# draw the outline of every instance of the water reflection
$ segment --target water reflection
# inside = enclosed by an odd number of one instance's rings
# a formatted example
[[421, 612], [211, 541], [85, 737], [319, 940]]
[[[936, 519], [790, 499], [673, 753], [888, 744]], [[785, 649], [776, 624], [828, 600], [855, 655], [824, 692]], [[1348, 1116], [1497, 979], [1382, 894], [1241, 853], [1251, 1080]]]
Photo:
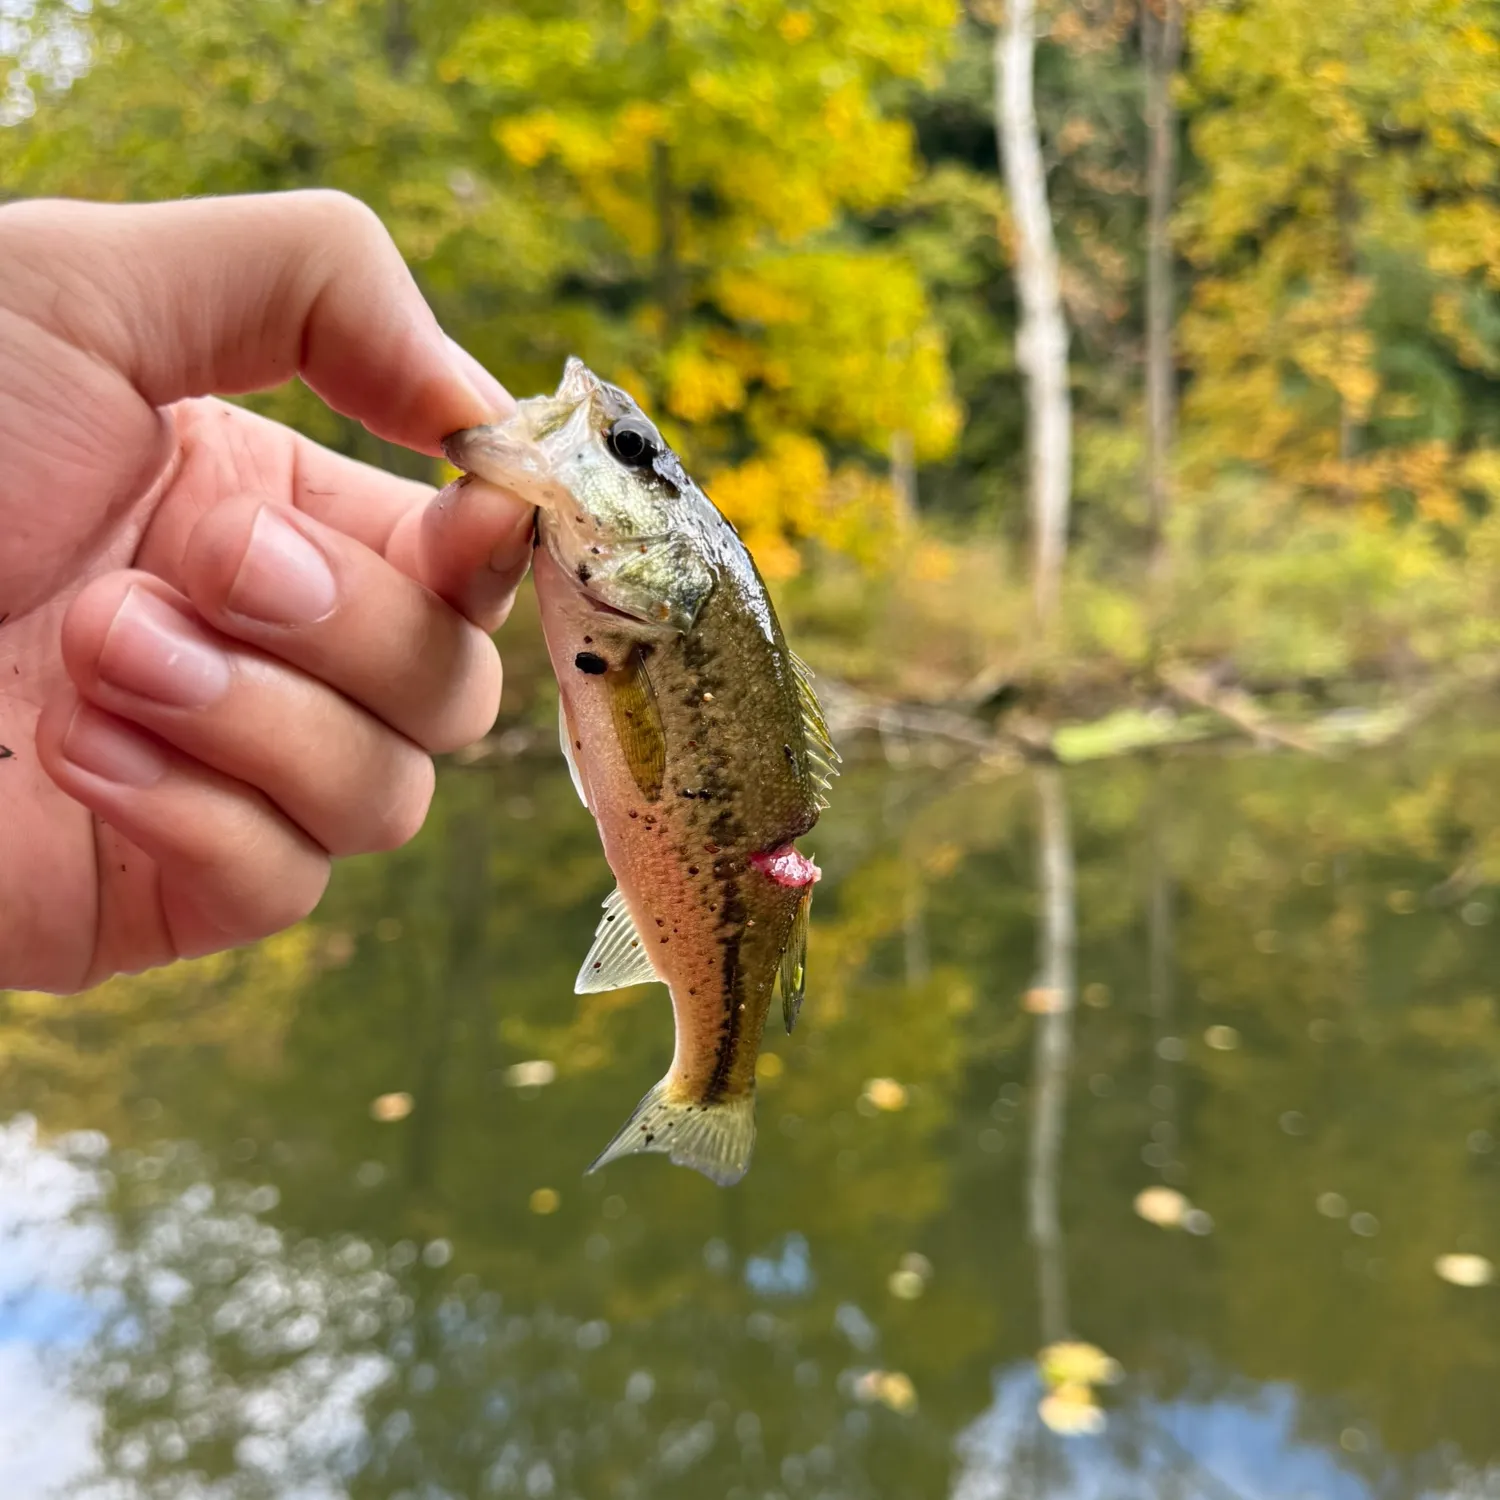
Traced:
[[[913, 765], [850, 772], [816, 842], [823, 868], [808, 1007], [762, 1075], [763, 1134], [754, 1171], [733, 1193], [649, 1159], [580, 1175], [672, 1038], [660, 988], [573, 998], [570, 984], [608, 877], [565, 777], [525, 765], [447, 772], [433, 825], [413, 850], [346, 868], [318, 921], [246, 954], [106, 987], [75, 1002], [12, 994], [0, 1006], [0, 1366], [0, 1494], [104, 1497], [770, 1497], [1246, 1496], [1484, 1496], [1500, 1484], [1500, 1338], [1494, 1288], [1442, 1280], [1439, 1256], [1500, 1257], [1495, 1149], [1500, 1061], [1492, 875], [1500, 866], [1497, 734], [1471, 725], [1382, 758], [1337, 766], [1260, 755], [963, 778]], [[1106, 1419], [1064, 1437], [1041, 1418], [1049, 1390], [1083, 1381]], [[1114, 1386], [1057, 1364], [1059, 1340], [1086, 1340], [1126, 1372]], [[1182, 1212], [1144, 1219], [1134, 1205], [1144, 1188], [1181, 1195]]]

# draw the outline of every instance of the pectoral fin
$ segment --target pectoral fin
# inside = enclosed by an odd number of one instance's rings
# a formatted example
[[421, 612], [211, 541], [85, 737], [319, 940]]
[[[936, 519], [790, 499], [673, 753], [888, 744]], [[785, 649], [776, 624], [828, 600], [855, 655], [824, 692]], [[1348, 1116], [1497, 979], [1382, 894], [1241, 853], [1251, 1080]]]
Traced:
[[616, 888], [604, 902], [604, 914], [597, 927], [594, 942], [575, 981], [574, 994], [598, 993], [643, 983], [657, 982], [658, 978], [620, 890]]
[[809, 885], [797, 906], [779, 970], [779, 982], [785, 1028], [789, 1035], [792, 1031], [804, 998], [810, 909], [813, 888]]
[[644, 653], [636, 646], [621, 666], [611, 669], [604, 678], [609, 695], [612, 720], [633, 778], [642, 795], [651, 803], [660, 799], [665, 774], [666, 740], [653, 688], [646, 672]]
[[560, 745], [568, 768], [573, 786], [580, 800], [587, 809], [590, 805], [575, 754], [574, 735], [564, 698], [559, 697], [559, 735]]

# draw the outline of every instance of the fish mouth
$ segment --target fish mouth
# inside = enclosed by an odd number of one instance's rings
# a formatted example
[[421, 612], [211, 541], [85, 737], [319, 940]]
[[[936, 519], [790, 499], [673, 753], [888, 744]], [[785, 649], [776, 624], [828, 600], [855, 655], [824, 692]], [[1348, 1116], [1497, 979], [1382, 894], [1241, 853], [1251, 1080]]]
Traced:
[[509, 487], [520, 476], [533, 476], [543, 472], [543, 456], [538, 445], [528, 432], [516, 430], [516, 417], [504, 423], [463, 429], [450, 434], [442, 440], [442, 450], [449, 462], [462, 471], [502, 487]]

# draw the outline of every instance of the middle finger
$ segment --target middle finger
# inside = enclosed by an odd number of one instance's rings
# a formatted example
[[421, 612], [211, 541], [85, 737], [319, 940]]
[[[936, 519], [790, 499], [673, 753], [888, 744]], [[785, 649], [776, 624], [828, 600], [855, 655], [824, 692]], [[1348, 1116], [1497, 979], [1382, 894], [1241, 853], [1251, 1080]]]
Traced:
[[253, 648], [248, 648], [203, 625], [190, 602], [148, 573], [122, 571], [94, 582], [71, 605], [63, 629], [63, 655], [69, 673], [83, 698], [163, 740], [200, 763], [258, 789], [329, 854], [346, 855], [396, 848], [418, 831], [435, 783], [432, 762], [416, 745], [321, 682]]
[[303, 513], [248, 495], [216, 505], [196, 525], [181, 563], [181, 586], [206, 621], [218, 631], [255, 646], [338, 690], [429, 751], [449, 751], [474, 742], [490, 729], [498, 710], [501, 672], [495, 645], [484, 632], [372, 549]]

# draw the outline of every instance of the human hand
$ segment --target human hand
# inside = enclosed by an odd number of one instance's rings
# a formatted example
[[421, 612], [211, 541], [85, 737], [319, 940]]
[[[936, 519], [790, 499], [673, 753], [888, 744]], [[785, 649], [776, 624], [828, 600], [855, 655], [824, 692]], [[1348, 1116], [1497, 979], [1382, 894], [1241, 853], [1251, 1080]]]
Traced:
[[446, 433], [503, 416], [514, 404], [502, 388], [442, 333], [376, 216], [343, 194], [306, 192], [133, 207], [43, 201], [0, 208], [0, 744], [13, 753], [0, 760], [0, 986], [71, 992], [109, 976], [249, 942], [300, 920], [322, 896], [331, 857], [397, 847], [420, 828], [434, 784], [430, 755], [474, 741], [494, 722], [502, 672], [487, 631], [501, 623], [530, 558], [531, 510], [479, 483], [433, 491], [334, 454], [279, 425], [207, 396], [268, 388], [298, 374], [331, 406], [383, 437], [435, 456]]

